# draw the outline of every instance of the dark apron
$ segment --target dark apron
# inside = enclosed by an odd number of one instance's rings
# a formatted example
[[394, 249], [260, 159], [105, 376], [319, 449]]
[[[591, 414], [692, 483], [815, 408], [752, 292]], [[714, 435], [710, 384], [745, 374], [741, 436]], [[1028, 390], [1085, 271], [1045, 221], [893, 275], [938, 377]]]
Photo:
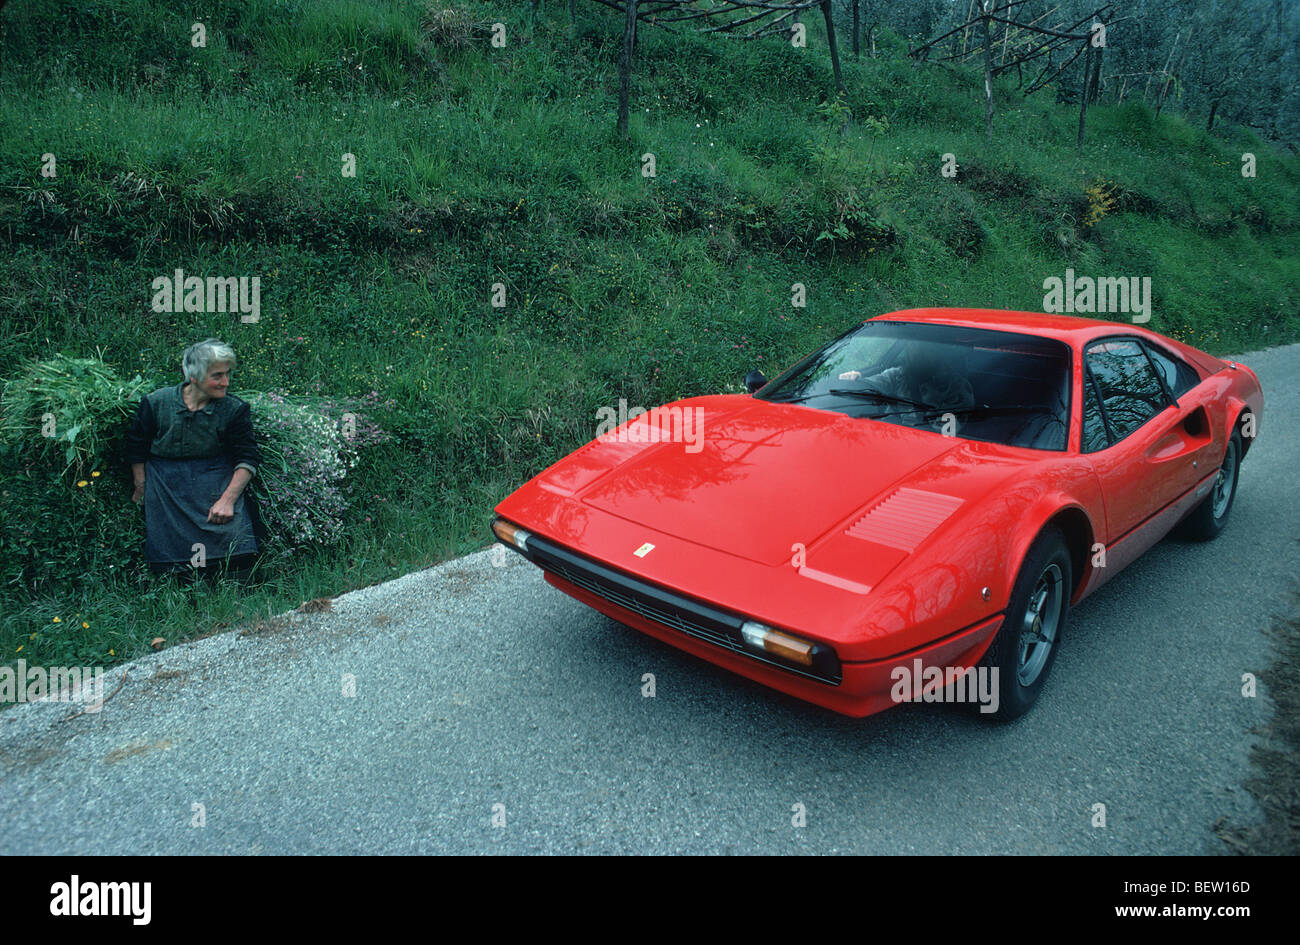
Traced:
[[207, 566], [213, 566], [231, 556], [257, 553], [258, 547], [252, 505], [242, 493], [234, 503], [234, 516], [229, 523], [217, 524], [207, 520], [208, 511], [229, 486], [235, 466], [227, 456], [185, 459], [148, 458], [145, 484], [144, 507], [146, 523], [145, 557], [155, 572], [191, 569], [195, 543], [203, 543]]

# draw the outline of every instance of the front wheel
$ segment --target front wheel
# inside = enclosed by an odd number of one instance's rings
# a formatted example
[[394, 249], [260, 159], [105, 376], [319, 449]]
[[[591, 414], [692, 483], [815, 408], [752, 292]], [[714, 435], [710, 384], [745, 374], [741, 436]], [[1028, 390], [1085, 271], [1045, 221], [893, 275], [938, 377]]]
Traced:
[[990, 689], [998, 693], [998, 705], [990, 712], [983, 706], [985, 714], [999, 721], [1010, 721], [1026, 713], [1035, 702], [1054, 662], [1067, 621], [1072, 584], [1072, 567], [1067, 545], [1060, 531], [1052, 526], [1039, 535], [1027, 554], [1013, 589], [1002, 626], [980, 663], [983, 671], [997, 671]]

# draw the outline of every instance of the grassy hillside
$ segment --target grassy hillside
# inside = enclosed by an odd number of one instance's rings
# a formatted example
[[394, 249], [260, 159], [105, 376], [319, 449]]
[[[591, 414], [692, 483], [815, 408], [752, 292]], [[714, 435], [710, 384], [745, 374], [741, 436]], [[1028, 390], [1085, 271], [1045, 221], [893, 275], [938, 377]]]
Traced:
[[[1065, 273], [1152, 278], [1152, 328], [1223, 354], [1300, 338], [1300, 163], [1244, 132], [1225, 140], [1138, 105], [1091, 110], [1084, 154], [1074, 152], [1077, 112], [1043, 92], [1027, 100], [999, 85], [995, 142], [985, 146], [978, 75], [908, 62], [899, 40], [885, 36], [880, 59], [846, 63], [854, 122], [846, 131], [825, 98], [833, 83], [817, 21], [803, 51], [775, 41], [749, 44], [640, 30], [630, 145], [613, 136], [619, 17], [587, 2], [572, 33], [563, 4], [548, 4], [535, 28], [523, 4], [235, 0], [178, 17], [160, 0], [10, 1], [0, 20], [0, 376], [58, 352], [101, 359], [121, 374], [177, 384], [179, 351], [209, 334], [231, 342], [241, 358], [232, 389], [371, 395], [390, 405], [375, 419], [398, 439], [364, 450], [344, 543], [296, 558], [243, 598], [230, 589], [196, 593], [105, 570], [91, 540], [73, 558], [55, 556], [41, 585], [0, 589], [0, 660], [111, 662], [140, 652], [157, 632], [169, 643], [234, 621], [393, 576], [484, 545], [489, 509], [513, 487], [595, 434], [597, 408], [737, 389], [747, 368], [777, 369], [859, 319], [898, 308], [944, 304], [1040, 310], [1044, 278]], [[154, 313], [149, 282], [176, 269], [199, 275], [261, 275], [261, 321], [244, 325], [234, 314]], [[121, 490], [102, 515], [107, 530], [134, 514], [124, 473], [109, 469], [99, 488]], [[27, 502], [8, 469], [0, 515], [19, 521]], [[1257, 155], [1258, 177], [1241, 177], [1242, 152]], [[490, 46], [490, 24], [505, 22], [505, 48]], [[957, 156], [956, 180], [939, 174], [944, 153]], [[807, 286], [807, 307], [791, 307], [794, 282]], [[207, 47], [191, 45], [193, 21], [205, 23]], [[491, 305], [493, 283], [506, 285], [506, 307]], [[356, 177], [341, 174], [344, 153], [356, 155]], [[57, 177], [42, 177], [44, 154], [55, 155]], [[657, 176], [642, 176], [645, 153], [654, 154]], [[66, 480], [23, 486], [67, 490]]]

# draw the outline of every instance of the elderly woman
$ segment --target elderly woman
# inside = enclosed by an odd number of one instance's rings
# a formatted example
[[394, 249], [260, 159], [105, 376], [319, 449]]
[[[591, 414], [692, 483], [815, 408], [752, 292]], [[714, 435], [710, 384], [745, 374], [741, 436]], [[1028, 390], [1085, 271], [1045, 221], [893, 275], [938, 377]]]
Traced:
[[213, 337], [188, 347], [182, 355], [183, 383], [158, 390], [142, 398], [126, 440], [125, 460], [131, 465], [134, 483], [133, 501], [144, 506], [146, 526], [145, 554], [154, 573], [207, 571], [206, 564], [225, 561], [236, 578], [245, 579], [265, 533], [253, 499], [243, 493], [256, 471], [261, 458], [254, 438], [249, 404], [226, 392], [237, 360], [233, 349]]

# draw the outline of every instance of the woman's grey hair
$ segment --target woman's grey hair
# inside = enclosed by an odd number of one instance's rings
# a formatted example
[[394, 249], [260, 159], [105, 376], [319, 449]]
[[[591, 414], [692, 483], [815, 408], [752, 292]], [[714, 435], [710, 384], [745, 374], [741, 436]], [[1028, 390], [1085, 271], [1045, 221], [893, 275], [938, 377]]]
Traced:
[[232, 370], [236, 365], [236, 356], [233, 349], [216, 338], [210, 338], [189, 346], [182, 354], [182, 370], [186, 380], [197, 383], [204, 381], [212, 364], [219, 362], [228, 362]]

